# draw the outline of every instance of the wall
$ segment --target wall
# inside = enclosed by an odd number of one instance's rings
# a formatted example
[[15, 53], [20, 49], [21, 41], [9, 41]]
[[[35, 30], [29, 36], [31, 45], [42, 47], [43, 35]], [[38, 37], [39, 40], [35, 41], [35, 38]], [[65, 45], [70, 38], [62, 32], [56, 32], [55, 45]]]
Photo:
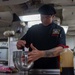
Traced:
[[73, 49], [75, 45], [75, 36], [66, 36], [66, 44], [69, 45], [70, 48]]

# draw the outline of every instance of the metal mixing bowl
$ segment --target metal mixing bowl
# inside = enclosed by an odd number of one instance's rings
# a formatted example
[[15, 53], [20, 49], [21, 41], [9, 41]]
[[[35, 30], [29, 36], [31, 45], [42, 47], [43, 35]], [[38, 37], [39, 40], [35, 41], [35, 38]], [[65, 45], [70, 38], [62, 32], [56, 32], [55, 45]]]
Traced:
[[[16, 68], [20, 71], [27, 71], [31, 69], [33, 65], [33, 62], [32, 62], [28, 64], [27, 64], [22, 60], [22, 56], [26, 56], [25, 55], [24, 51], [23, 51], [17, 50], [19, 51], [13, 51], [13, 61]], [[23, 58], [24, 60], [24, 57]], [[26, 60], [27, 62], [27, 59]]]

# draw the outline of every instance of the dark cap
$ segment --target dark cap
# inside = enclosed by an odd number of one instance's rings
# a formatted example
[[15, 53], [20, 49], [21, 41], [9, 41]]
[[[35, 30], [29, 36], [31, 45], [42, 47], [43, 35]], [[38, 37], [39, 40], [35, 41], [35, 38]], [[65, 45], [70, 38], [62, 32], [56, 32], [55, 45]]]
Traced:
[[45, 15], [52, 15], [56, 14], [56, 10], [55, 9], [52, 5], [48, 4], [45, 4], [41, 6], [38, 10], [39, 13]]

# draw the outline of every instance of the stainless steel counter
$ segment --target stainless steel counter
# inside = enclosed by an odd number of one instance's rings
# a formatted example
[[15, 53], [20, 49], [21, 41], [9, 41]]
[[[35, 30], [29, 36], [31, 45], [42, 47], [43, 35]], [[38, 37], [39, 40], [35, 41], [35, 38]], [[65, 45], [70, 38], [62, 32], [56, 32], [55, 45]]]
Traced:
[[[23, 75], [23, 74], [19, 74], [18, 72], [17, 74], [6, 74], [6, 73], [0, 73], [0, 75]], [[59, 75], [59, 74], [49, 74], [49, 75]], [[37, 75], [37, 74], [34, 74]], [[25, 75], [25, 74], [24, 75]]]
[[[19, 73], [0, 73], [0, 75], [26, 75], [26, 74], [19, 74]], [[60, 75], [60, 74], [49, 74], [49, 75]], [[39, 74], [39, 75], [43, 75], [43, 74]], [[38, 75], [38, 74], [35, 74], [35, 75]], [[47, 75], [47, 74], [44, 74]], [[29, 74], [28, 74], [29, 75]], [[34, 75], [34, 74], [33, 74]]]
[[24, 74], [23, 72], [17, 73], [0, 73], [0, 75], [60, 75], [60, 70], [58, 69], [34, 69], [36, 70], [32, 69], [27, 73], [29, 74]]
[[[33, 69], [29, 71], [27, 75], [60, 75], [60, 70], [56, 69], [34, 69], [36, 70]], [[0, 73], [0, 75], [25, 75], [27, 74], [19, 73]]]
[[29, 71], [29, 74], [39, 74], [37, 75], [41, 74], [45, 75], [46, 74], [60, 74], [60, 70], [58, 69], [33, 69]]

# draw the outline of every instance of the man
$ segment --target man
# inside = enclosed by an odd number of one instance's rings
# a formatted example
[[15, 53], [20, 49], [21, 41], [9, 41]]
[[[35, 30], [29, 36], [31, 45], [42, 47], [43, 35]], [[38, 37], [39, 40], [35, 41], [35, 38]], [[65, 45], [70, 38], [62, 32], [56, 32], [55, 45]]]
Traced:
[[56, 69], [60, 67], [58, 66], [59, 62], [58, 57], [63, 50], [64, 46], [65, 45], [66, 45], [65, 41], [66, 43], [65, 37], [65, 33], [62, 27], [61, 27], [53, 22], [53, 19], [56, 13], [55, 8], [48, 4], [44, 4], [46, 5], [41, 6], [38, 10], [40, 14], [42, 23], [37, 25], [35, 25], [30, 28], [29, 29], [25, 35], [17, 42], [17, 48], [20, 49], [23, 47], [29, 47], [30, 53], [29, 51], [28, 58], [28, 62], [34, 62], [34, 64], [33, 68], [38, 69]]

